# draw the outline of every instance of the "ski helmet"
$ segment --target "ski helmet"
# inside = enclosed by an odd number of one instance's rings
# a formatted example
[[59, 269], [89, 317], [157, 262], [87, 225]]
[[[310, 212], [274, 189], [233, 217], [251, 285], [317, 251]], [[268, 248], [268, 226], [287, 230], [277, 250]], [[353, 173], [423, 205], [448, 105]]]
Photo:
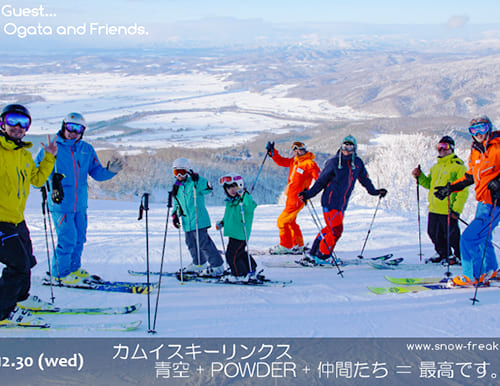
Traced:
[[490, 134], [493, 126], [491, 121], [488, 116], [484, 115], [473, 118], [470, 122], [469, 127], [469, 133], [473, 136], [477, 134]]
[[[29, 110], [25, 107], [19, 104], [11, 104], [4, 107], [0, 115], [1, 121], [0, 123], [3, 123], [4, 119], [5, 116], [10, 113], [19, 114], [20, 114], [29, 118], [29, 125], [31, 125], [31, 116]], [[26, 130], [28, 130], [27, 127]]]
[[306, 147], [304, 143], [299, 141], [295, 141], [297, 142], [293, 142], [292, 146], [291, 144], [291, 149], [294, 150], [302, 150], [307, 151]]
[[86, 127], [86, 122], [84, 118], [80, 113], [73, 112], [68, 114], [67, 114], [63, 120], [63, 124], [70, 123], [78, 124], [83, 126]]
[[240, 175], [236, 173], [229, 173], [222, 176], [219, 181], [220, 185], [224, 187], [227, 186], [233, 185], [235, 182], [240, 190], [244, 189], [244, 181], [241, 175]]
[[29, 110], [25, 107], [19, 104], [11, 104], [4, 107], [1, 113], [1, 117], [3, 118], [7, 113], [17, 113], [22, 114], [30, 118], [31, 120], [31, 116]]
[[186, 158], [179, 158], [175, 160], [174, 161], [172, 165], [172, 170], [181, 170], [183, 169], [191, 172], [192, 168], [190, 161]]
[[441, 143], [445, 143], [449, 144], [452, 151], [454, 151], [455, 147], [455, 142], [452, 137], [448, 136], [444, 136], [439, 140], [438, 144]]
[[71, 132], [75, 132], [83, 136], [83, 134], [86, 128], [86, 122], [84, 118], [80, 113], [73, 112], [66, 115], [63, 119], [61, 129], [61, 134], [65, 129]]

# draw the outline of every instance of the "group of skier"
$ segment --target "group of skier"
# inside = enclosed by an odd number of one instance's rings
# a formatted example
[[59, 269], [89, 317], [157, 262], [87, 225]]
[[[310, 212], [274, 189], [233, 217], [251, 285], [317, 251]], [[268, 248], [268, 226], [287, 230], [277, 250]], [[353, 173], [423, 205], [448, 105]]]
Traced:
[[[31, 124], [31, 115], [26, 107], [13, 103], [1, 111], [0, 154], [2, 184], [0, 188], [0, 261], [5, 265], [0, 278], [0, 324], [25, 322], [36, 323], [37, 318], [25, 310], [42, 301], [35, 296], [29, 296], [31, 268], [36, 264], [28, 229], [24, 220], [24, 209], [31, 185], [42, 188], [46, 182], [51, 194], [47, 205], [55, 224], [57, 243], [52, 259], [50, 278], [68, 284], [73, 284], [90, 276], [81, 266], [81, 257], [86, 237], [87, 223], [88, 175], [99, 181], [113, 178], [123, 167], [123, 161], [113, 156], [106, 167], [102, 166], [93, 147], [82, 139], [86, 128], [85, 118], [80, 113], [70, 113], [64, 119], [55, 139], [44, 144], [34, 161], [28, 150], [33, 144], [22, 141]], [[498, 266], [492, 242], [492, 231], [500, 221], [500, 136], [486, 115], [470, 121], [469, 132], [473, 140], [468, 170], [454, 152], [455, 143], [451, 137], [445, 136], [437, 143], [438, 159], [427, 177], [418, 166], [412, 173], [418, 183], [429, 190], [428, 234], [435, 246], [437, 256], [429, 261], [462, 264], [463, 274], [452, 279], [453, 285], [468, 285], [482, 283], [497, 275]], [[321, 171], [303, 142], [297, 141], [292, 144], [293, 157], [288, 158], [281, 155], [271, 141], [266, 144], [266, 152], [277, 165], [289, 168], [285, 207], [277, 220], [280, 243], [269, 251], [276, 254], [305, 253], [303, 236], [296, 220], [298, 214], [311, 199], [322, 191], [321, 204], [325, 224], [316, 237], [303, 263], [309, 265], [333, 264], [333, 250], [343, 231], [344, 215], [355, 184], [358, 180], [371, 196], [385, 197], [387, 189], [375, 188], [357, 151], [357, 141], [351, 134], [343, 139], [337, 153], [327, 161]], [[227, 173], [218, 181], [227, 196], [224, 217], [215, 225], [229, 240], [224, 254], [231, 273], [225, 272], [223, 258], [207, 232], [211, 224], [204, 197], [213, 190], [208, 180], [195, 172], [188, 159], [180, 158], [174, 161], [172, 168], [175, 180], [172, 190], [174, 200], [173, 225], [185, 232], [185, 240], [193, 262], [182, 270], [203, 276], [224, 277], [228, 280], [256, 279], [256, 261], [250, 256], [248, 245], [256, 204], [239, 173]], [[467, 197], [467, 186], [474, 184], [478, 203], [476, 216], [460, 237], [458, 221]]]
[[29, 295], [32, 268], [36, 265], [28, 228], [24, 219], [24, 211], [31, 185], [44, 189], [46, 184], [51, 193], [51, 199], [47, 203], [54, 222], [57, 236], [57, 243], [51, 265], [53, 278], [64, 283], [75, 283], [89, 276], [89, 273], [81, 268], [81, 256], [86, 238], [88, 189], [87, 178], [88, 174], [100, 182], [114, 177], [123, 167], [122, 161], [114, 157], [104, 168], [100, 163], [93, 147], [82, 139], [86, 126], [85, 118], [80, 113], [70, 113], [63, 119], [61, 128], [52, 142], [49, 135], [47, 145], [42, 143], [42, 149], [34, 161], [28, 149], [32, 147], [32, 143], [23, 140], [31, 125], [31, 115], [27, 107], [17, 104], [12, 104], [4, 107], [0, 115], [0, 173], [1, 177], [0, 194], [0, 261], [5, 265], [0, 278], [0, 324], [18, 323], [34, 325], [44, 323], [42, 319], [31, 314], [27, 309], [35, 308], [43, 301], [36, 296]]

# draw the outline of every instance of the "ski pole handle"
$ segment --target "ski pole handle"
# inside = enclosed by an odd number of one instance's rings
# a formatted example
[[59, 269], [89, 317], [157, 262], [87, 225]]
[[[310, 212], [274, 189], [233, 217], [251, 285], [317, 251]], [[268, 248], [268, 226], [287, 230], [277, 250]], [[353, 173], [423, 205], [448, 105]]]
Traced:
[[141, 220], [143, 217], [143, 212], [146, 211], [146, 213], [149, 209], [149, 193], [144, 193], [141, 199], [141, 204], [140, 204], [138, 220]]
[[168, 208], [172, 208], [172, 200], [173, 192], [171, 191], [168, 192], [167, 206]]

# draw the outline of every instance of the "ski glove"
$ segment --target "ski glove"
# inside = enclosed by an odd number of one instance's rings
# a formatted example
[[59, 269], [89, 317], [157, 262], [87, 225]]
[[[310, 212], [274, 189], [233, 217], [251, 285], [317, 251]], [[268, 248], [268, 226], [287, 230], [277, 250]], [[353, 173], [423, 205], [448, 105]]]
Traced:
[[51, 196], [54, 203], [59, 204], [61, 203], [64, 197], [64, 193], [62, 184], [62, 180], [65, 176], [62, 174], [58, 173], [54, 173], [52, 180], [52, 194]]
[[195, 173], [191, 171], [190, 173], [192, 181], [195, 182], [199, 181], [199, 174]]
[[223, 220], [222, 220], [216, 223], [216, 229], [219, 230], [223, 228], [224, 224]]
[[109, 160], [107, 164], [107, 169], [111, 172], [115, 174], [116, 174], [122, 170], [124, 165], [123, 166], [123, 162], [119, 159], [117, 158], [113, 158], [110, 162]]
[[419, 177], [422, 173], [421, 169], [419, 168], [421, 167], [419, 167], [415, 168], [412, 172], [413, 177], [414, 177], [418, 179]]
[[488, 189], [490, 190], [492, 201], [499, 200], [500, 200], [500, 180], [496, 179], [492, 179], [488, 184]]
[[308, 199], [309, 199], [307, 190], [305, 190], [301, 192], [298, 195], [299, 199], [305, 203], [306, 203]]
[[379, 196], [379, 197], [384, 198], [386, 196], [387, 192], [387, 190], [382, 188], [383, 189], [378, 189], [377, 192]]
[[435, 191], [434, 193], [435, 197], [441, 200], [443, 200], [449, 196], [451, 192], [451, 191], [449, 188], [449, 186], [437, 186], [436, 188], [435, 186]]
[[267, 154], [272, 157], [274, 156], [274, 142], [267, 142], [266, 146]]
[[178, 229], [182, 228], [181, 227], [180, 221], [178, 216], [177, 213], [175, 213], [172, 215], [173, 223], [174, 227]]

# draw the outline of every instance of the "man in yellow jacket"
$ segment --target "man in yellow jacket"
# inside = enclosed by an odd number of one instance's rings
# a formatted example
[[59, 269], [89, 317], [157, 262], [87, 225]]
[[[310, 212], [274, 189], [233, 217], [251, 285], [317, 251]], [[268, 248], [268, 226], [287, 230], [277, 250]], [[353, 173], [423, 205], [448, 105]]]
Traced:
[[32, 147], [32, 143], [22, 141], [31, 124], [31, 117], [28, 109], [21, 105], [11, 104], [3, 108], [0, 117], [0, 209], [0, 262], [5, 265], [0, 278], [0, 325], [10, 324], [33, 325], [41, 324], [40, 319], [34, 317], [28, 312], [16, 307], [16, 303], [29, 299], [31, 269], [36, 263], [32, 250], [32, 246], [28, 229], [24, 219], [24, 212], [31, 185], [40, 187], [44, 184], [54, 167], [57, 150], [55, 139], [51, 142], [49, 136], [47, 145], [42, 144], [46, 152], [45, 157], [37, 168], [28, 149]]
[[[434, 245], [437, 256], [429, 259], [425, 262], [440, 263], [449, 261], [450, 265], [460, 263], [460, 230], [458, 224], [458, 219], [462, 211], [468, 196], [468, 190], [467, 188], [450, 196], [450, 206], [448, 209], [448, 200], [435, 198], [434, 191], [435, 186], [442, 186], [451, 183], [464, 176], [467, 169], [462, 160], [454, 154], [455, 142], [450, 136], [444, 136], [437, 145], [438, 155], [437, 163], [431, 167], [428, 177], [419, 168], [415, 168], [412, 172], [413, 176], [417, 178], [420, 185], [429, 190], [428, 200], [429, 202], [429, 211], [427, 232]], [[447, 236], [448, 232], [448, 213], [450, 210], [449, 239], [449, 245]], [[453, 249], [455, 257], [451, 257], [451, 249]]]

